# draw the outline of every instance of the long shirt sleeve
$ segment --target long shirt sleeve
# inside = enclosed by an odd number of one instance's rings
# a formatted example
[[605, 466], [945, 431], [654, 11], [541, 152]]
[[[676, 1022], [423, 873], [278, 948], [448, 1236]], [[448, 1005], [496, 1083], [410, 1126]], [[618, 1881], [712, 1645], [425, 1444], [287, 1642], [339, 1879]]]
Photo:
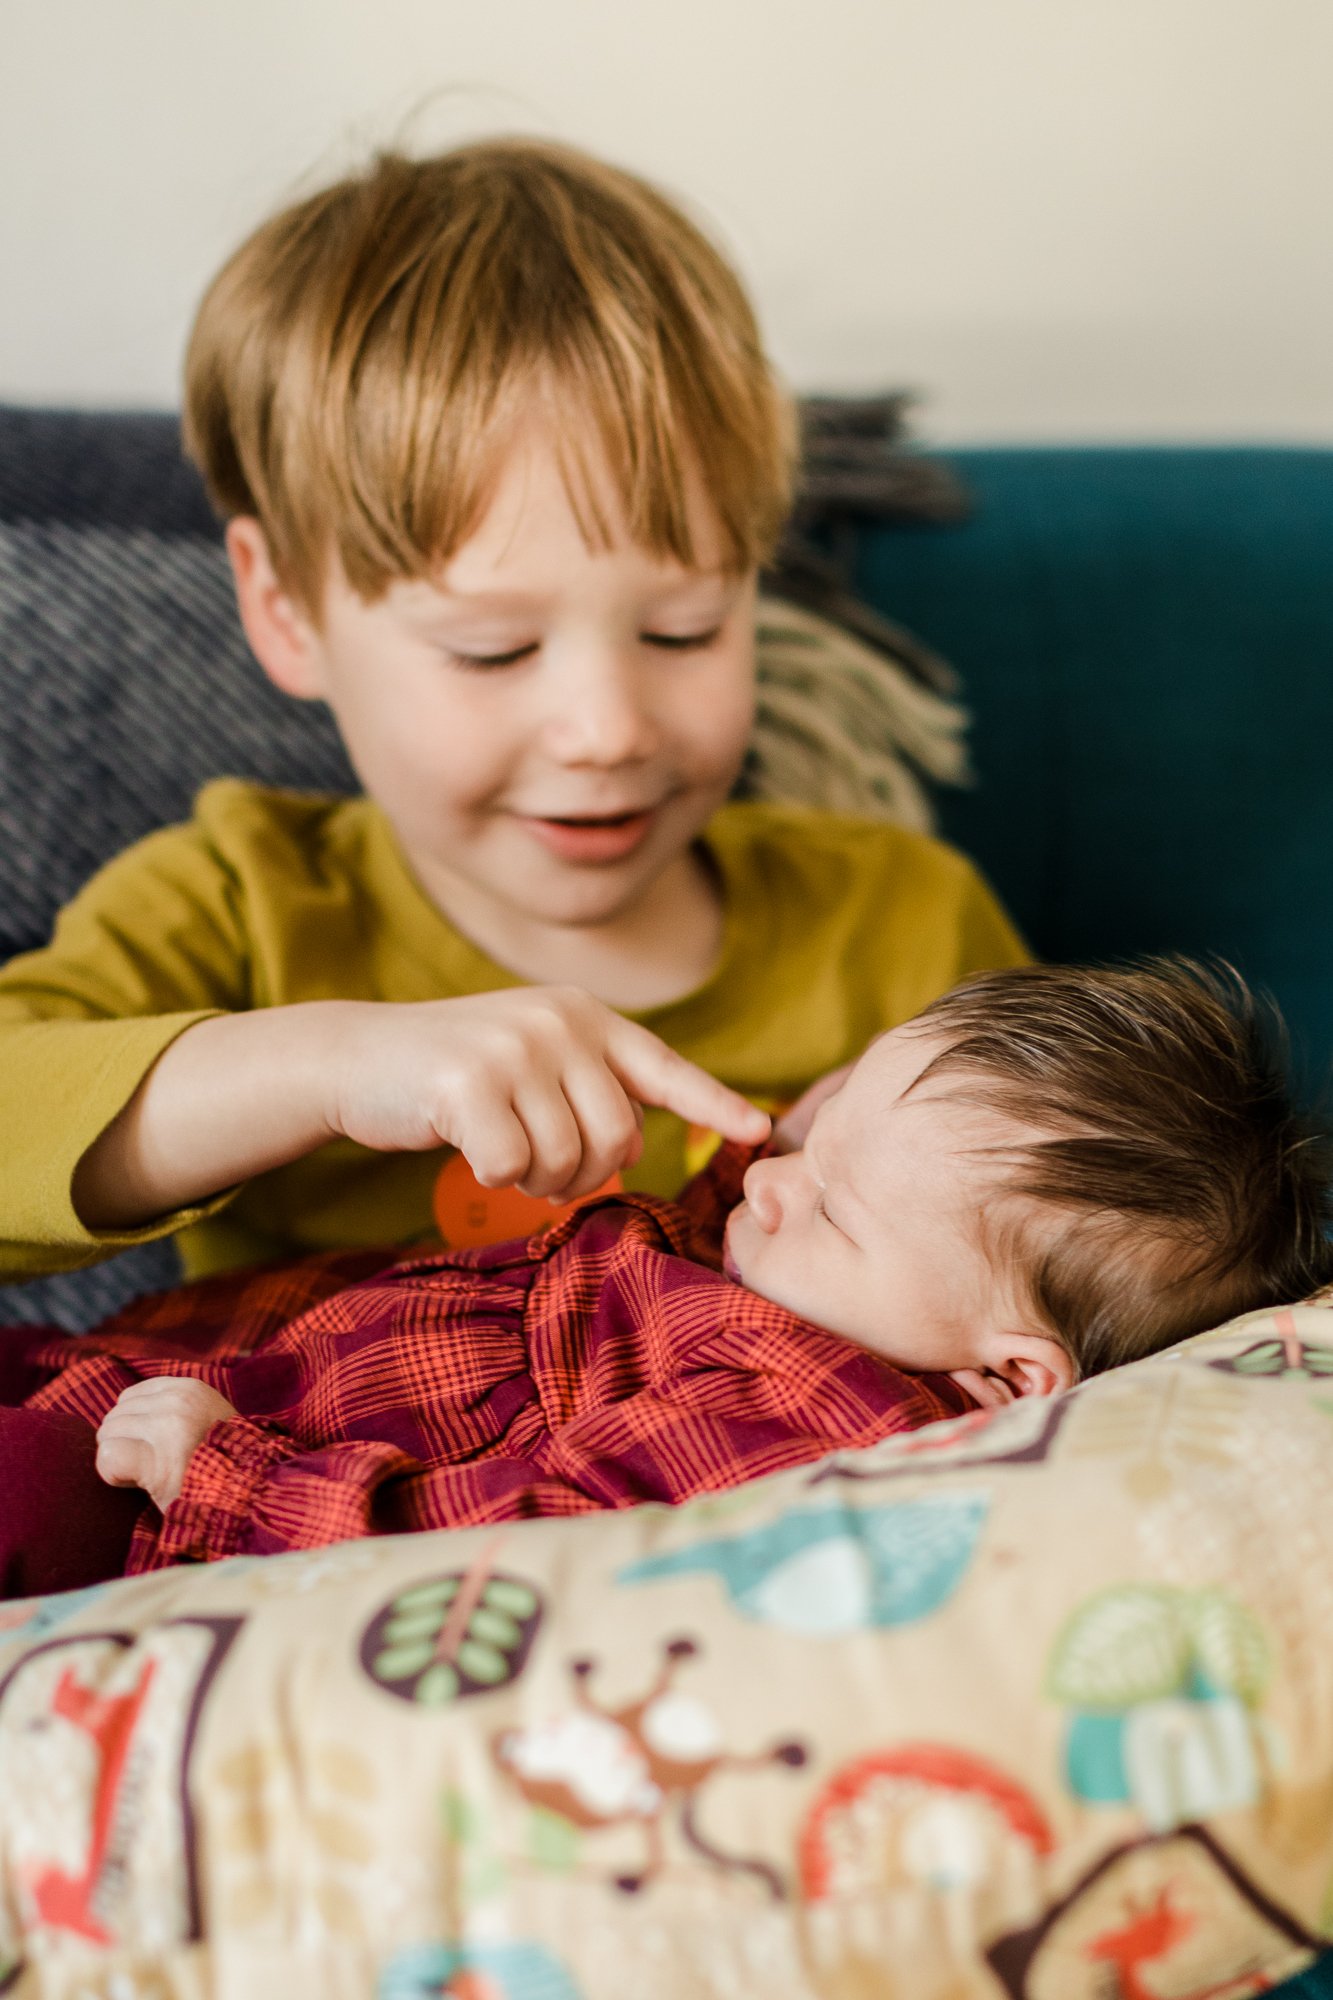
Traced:
[[222, 1206], [225, 1198], [179, 1210], [135, 1230], [91, 1231], [77, 1214], [71, 1193], [74, 1170], [87, 1149], [128, 1102], [161, 1054], [181, 1033], [213, 1015], [247, 1005], [246, 956], [222, 872], [200, 844], [175, 831], [152, 838], [108, 868], [60, 915], [50, 947], [12, 960], [0, 973], [0, 1126], [6, 1141], [0, 1168], [0, 1274], [21, 1276], [74, 1267], [188, 1225]]

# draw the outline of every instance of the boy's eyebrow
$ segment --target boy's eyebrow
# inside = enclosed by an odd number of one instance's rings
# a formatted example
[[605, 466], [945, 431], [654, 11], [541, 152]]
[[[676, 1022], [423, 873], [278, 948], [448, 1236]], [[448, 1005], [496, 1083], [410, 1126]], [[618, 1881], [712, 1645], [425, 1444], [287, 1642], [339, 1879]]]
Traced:
[[428, 586], [431, 596], [418, 602], [415, 598], [408, 600], [408, 609], [428, 618], [443, 608], [459, 605], [468, 609], [525, 610], [548, 602], [553, 593], [505, 589], [483, 589], [469, 590], [435, 584]]
[[[556, 593], [552, 591], [529, 590], [514, 586], [466, 588], [437, 581], [423, 582], [420, 588], [431, 593], [421, 607], [428, 612], [443, 604], [458, 603], [470, 608], [525, 609], [548, 602]], [[732, 571], [720, 568], [692, 570], [656, 583], [648, 595], [667, 595], [701, 585], [731, 585], [735, 580]], [[408, 602], [414, 606], [417, 601], [415, 592]]]

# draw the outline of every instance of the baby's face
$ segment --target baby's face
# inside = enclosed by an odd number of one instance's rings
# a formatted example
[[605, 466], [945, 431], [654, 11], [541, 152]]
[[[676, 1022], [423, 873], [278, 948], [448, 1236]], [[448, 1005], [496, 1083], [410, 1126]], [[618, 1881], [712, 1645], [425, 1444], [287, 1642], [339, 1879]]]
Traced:
[[911, 1370], [996, 1370], [1008, 1379], [1014, 1351], [1064, 1356], [1056, 1341], [1037, 1331], [1021, 1285], [981, 1227], [982, 1209], [996, 1197], [999, 1163], [984, 1150], [1032, 1138], [1014, 1119], [957, 1098], [957, 1077], [936, 1078], [912, 1089], [942, 1043], [922, 1033], [899, 1029], [873, 1042], [840, 1091], [820, 1107], [801, 1150], [755, 1162], [744, 1179], [745, 1198], [728, 1219], [726, 1267], [742, 1284], [811, 1321]]

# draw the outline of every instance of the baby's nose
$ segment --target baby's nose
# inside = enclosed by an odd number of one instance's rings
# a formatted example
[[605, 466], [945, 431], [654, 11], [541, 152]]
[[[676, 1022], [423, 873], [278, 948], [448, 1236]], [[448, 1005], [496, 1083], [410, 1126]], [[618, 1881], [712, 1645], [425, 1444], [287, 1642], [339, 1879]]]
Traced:
[[771, 1160], [754, 1162], [743, 1177], [743, 1192], [751, 1213], [759, 1227], [767, 1233], [776, 1233], [782, 1218], [782, 1207], [774, 1172], [777, 1162]]

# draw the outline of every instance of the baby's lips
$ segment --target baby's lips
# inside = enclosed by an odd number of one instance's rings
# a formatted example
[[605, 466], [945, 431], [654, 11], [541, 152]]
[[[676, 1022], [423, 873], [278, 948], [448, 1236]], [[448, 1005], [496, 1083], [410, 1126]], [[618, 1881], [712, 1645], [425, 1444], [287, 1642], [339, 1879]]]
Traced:
[[736, 1283], [744, 1283], [730, 1247], [730, 1237], [731, 1225], [738, 1213], [746, 1205], [743, 1201], [730, 1213], [724, 1233], [722, 1251], [722, 1269], [725, 1276]]

